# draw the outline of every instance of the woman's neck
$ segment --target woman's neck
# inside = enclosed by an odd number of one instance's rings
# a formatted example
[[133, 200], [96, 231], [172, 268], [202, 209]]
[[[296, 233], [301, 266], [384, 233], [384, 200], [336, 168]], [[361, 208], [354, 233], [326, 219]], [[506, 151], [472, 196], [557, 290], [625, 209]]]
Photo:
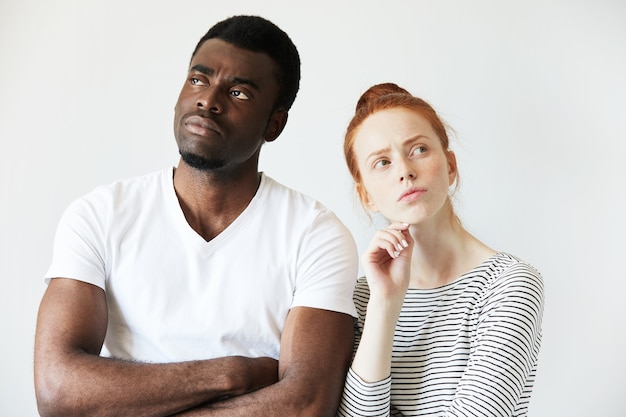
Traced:
[[440, 287], [451, 282], [482, 263], [497, 252], [484, 244], [464, 229], [457, 219], [453, 218], [449, 221], [428, 225], [417, 225], [411, 226], [411, 235], [415, 241], [411, 261], [411, 273], [410, 288], [429, 289]]

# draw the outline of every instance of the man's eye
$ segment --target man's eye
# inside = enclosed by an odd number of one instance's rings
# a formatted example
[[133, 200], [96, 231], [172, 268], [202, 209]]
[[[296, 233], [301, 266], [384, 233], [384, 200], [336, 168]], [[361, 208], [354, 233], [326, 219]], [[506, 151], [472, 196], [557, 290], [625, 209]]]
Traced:
[[190, 80], [190, 84], [195, 86], [196, 85], [201, 85], [203, 84], [201, 80], [199, 78], [191, 77]]
[[250, 97], [243, 92], [239, 90], [234, 90], [230, 93], [235, 97], [242, 100], [248, 100], [249, 98]]

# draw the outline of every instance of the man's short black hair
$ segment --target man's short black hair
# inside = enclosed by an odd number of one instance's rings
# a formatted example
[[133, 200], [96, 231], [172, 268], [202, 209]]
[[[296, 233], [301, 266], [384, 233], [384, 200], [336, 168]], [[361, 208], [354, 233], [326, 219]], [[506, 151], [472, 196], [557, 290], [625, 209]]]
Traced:
[[201, 38], [193, 52], [191, 59], [206, 40], [216, 38], [234, 45], [239, 48], [267, 54], [276, 62], [279, 68], [278, 80], [280, 87], [280, 92], [276, 105], [276, 110], [290, 110], [299, 89], [300, 77], [300, 59], [297, 49], [287, 34], [272, 22], [257, 16], [240, 15], [231, 17], [217, 23]]

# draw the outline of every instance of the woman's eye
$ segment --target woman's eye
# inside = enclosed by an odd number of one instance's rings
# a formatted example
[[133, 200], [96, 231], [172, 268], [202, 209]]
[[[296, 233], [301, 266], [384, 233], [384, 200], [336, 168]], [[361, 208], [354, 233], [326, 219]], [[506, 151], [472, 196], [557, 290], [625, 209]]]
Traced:
[[230, 93], [235, 97], [242, 100], [249, 100], [249, 96], [247, 95], [243, 92], [239, 90], [234, 90]]
[[413, 155], [417, 155], [425, 153], [427, 150], [428, 149], [424, 146], [419, 146], [415, 148], [414, 148], [412, 152]]
[[374, 164], [374, 168], [382, 168], [386, 166], [391, 162], [387, 160], [379, 160]]

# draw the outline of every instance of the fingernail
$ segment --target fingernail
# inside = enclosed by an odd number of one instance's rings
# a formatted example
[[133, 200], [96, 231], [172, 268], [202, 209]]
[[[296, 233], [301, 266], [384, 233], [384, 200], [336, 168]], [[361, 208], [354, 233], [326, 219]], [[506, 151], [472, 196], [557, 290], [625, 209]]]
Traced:
[[398, 257], [400, 253], [399, 251], [394, 251], [394, 257]]
[[404, 238], [402, 241], [402, 244], [405, 248], [408, 247], [408, 243]]

